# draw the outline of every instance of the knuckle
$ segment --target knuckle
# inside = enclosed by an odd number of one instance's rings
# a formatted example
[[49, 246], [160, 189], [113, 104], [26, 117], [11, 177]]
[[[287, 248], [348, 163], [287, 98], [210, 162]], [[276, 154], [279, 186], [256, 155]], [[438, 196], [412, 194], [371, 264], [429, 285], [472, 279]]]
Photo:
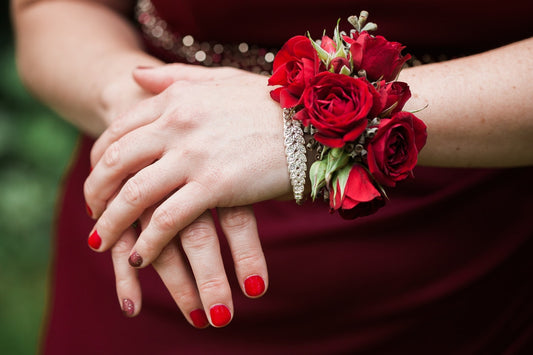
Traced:
[[108, 132], [111, 137], [111, 138], [115, 138], [121, 136], [125, 130], [125, 120], [122, 116], [115, 119], [108, 128]]
[[103, 161], [107, 166], [111, 167], [115, 166], [119, 163], [120, 159], [120, 144], [117, 140], [116, 142], [112, 143], [106, 150], [103, 157]]
[[227, 210], [220, 222], [224, 227], [233, 230], [241, 230], [245, 229], [249, 227], [253, 224], [254, 220], [253, 215], [248, 209], [242, 208], [232, 208]]
[[193, 249], [203, 249], [206, 247], [213, 245], [214, 239], [216, 238], [215, 233], [209, 224], [197, 221], [187, 227], [181, 234], [182, 244], [184, 248]]
[[143, 201], [144, 194], [142, 186], [144, 186], [137, 176], [133, 178], [129, 179], [123, 187], [123, 196], [126, 202], [132, 205], [135, 205]]
[[176, 80], [165, 90], [164, 94], [175, 100], [180, 99], [187, 92], [186, 90], [187, 86], [189, 83], [187, 81], [183, 80]]
[[152, 219], [155, 226], [158, 230], [165, 231], [169, 231], [173, 230], [178, 223], [179, 219], [179, 213], [174, 213], [168, 210], [164, 209], [159, 209], [154, 212]]
[[221, 278], [212, 278], [199, 282], [198, 285], [198, 291], [202, 294], [220, 294], [221, 290], [225, 289], [226, 285], [225, 280]]
[[196, 303], [198, 296], [197, 292], [195, 288], [191, 286], [185, 287], [182, 286], [178, 289], [171, 291], [172, 298], [173, 298], [177, 305], [181, 306], [188, 309], [187, 305]]
[[135, 243], [135, 237], [132, 235], [128, 235], [129, 231], [128, 231], [120, 237], [115, 243], [112, 248], [112, 253], [113, 255], [117, 255], [117, 257], [129, 256], [130, 253], [132, 248]]
[[120, 238], [115, 244], [113, 247], [113, 253], [116, 254], [120, 255], [129, 254], [130, 251], [132, 246], [131, 243], [124, 238]]
[[127, 275], [116, 274], [116, 285], [117, 293], [119, 293], [119, 294], [123, 291], [125, 291], [129, 289], [132, 281], [130, 277], [126, 276]]
[[238, 264], [247, 268], [254, 268], [258, 267], [263, 259], [263, 255], [261, 251], [253, 249], [248, 249], [246, 250], [241, 250], [233, 252], [233, 257], [235, 264]]
[[173, 265], [177, 264], [178, 258], [177, 250], [174, 247], [174, 246], [170, 244], [163, 248], [163, 249], [157, 258], [153, 263], [155, 267]]

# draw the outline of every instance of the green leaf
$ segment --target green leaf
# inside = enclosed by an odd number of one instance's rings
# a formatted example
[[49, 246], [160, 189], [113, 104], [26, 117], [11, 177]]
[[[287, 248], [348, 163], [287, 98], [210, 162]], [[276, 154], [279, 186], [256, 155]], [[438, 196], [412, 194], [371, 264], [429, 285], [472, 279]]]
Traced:
[[311, 196], [314, 201], [317, 196], [320, 189], [326, 185], [325, 176], [327, 164], [326, 160], [319, 160], [312, 164], [309, 172], [311, 184]]
[[347, 183], [352, 166], [351, 165], [347, 165], [338, 171], [336, 175], [336, 181], [339, 185], [342, 196], [344, 196], [344, 194]]
[[[340, 169], [334, 173], [332, 180], [332, 187], [333, 199], [335, 199], [337, 193], [341, 193], [341, 202], [342, 200], [343, 195], [344, 197], [345, 190], [349, 176], [352, 167], [351, 165], [347, 165]], [[340, 189], [340, 191], [337, 190], [337, 184], [339, 185]]]
[[342, 148], [333, 148], [328, 152], [326, 160], [327, 160], [327, 164], [326, 171], [325, 175], [326, 183], [329, 184], [335, 171], [339, 170], [348, 164], [350, 157], [348, 153]]
[[351, 75], [351, 69], [344, 65], [341, 69], [340, 72], [340, 74], [347, 75]]
[[319, 59], [321, 59], [325, 63], [329, 61], [330, 59], [329, 53], [326, 51], [310, 37], [310, 35], [308, 32], [308, 37], [310, 40], [313, 46], [317, 52]]

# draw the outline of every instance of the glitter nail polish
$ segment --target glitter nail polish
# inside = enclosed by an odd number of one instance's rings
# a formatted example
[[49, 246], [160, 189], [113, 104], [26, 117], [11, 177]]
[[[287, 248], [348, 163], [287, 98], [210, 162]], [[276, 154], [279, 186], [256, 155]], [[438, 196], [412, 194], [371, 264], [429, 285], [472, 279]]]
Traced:
[[131, 254], [128, 260], [129, 264], [134, 267], [138, 267], [142, 265], [143, 261], [142, 257], [136, 252], [132, 253], [134, 254]]
[[135, 311], [135, 307], [134, 303], [130, 299], [126, 298], [122, 300], [122, 306], [123, 314], [128, 317], [133, 317]]

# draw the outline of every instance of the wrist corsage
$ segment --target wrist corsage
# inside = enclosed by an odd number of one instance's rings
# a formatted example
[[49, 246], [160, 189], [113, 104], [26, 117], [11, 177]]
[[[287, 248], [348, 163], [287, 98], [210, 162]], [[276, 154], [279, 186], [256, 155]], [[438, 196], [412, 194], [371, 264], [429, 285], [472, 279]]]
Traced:
[[425, 124], [411, 112], [402, 111], [404, 105], [411, 95], [407, 84], [396, 80], [400, 71], [410, 55], [401, 56], [402, 45], [368, 33], [377, 29], [375, 24], [366, 22], [369, 13], [362, 11], [359, 17], [353, 16], [347, 20], [355, 27], [349, 34], [339, 31], [338, 23], [332, 38], [324, 35], [320, 41], [315, 41], [305, 36], [296, 36], [288, 40], [275, 57], [269, 84], [280, 86], [271, 91], [271, 97], [284, 108], [285, 131], [285, 144], [291, 182], [297, 203], [302, 201], [307, 169], [305, 151], [310, 150], [316, 152], [316, 160], [309, 169], [312, 200], [320, 196], [328, 201], [332, 212], [337, 211], [345, 218], [354, 218], [371, 214], [384, 205], [386, 200], [384, 186], [394, 187], [396, 183], [411, 176], [419, 152], [425, 144], [427, 136]]

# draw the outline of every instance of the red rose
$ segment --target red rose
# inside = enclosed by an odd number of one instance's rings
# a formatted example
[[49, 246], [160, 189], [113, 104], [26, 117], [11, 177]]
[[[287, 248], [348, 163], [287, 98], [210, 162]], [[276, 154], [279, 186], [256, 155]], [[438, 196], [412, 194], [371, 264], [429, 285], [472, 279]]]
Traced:
[[407, 84], [403, 82], [394, 81], [384, 85], [383, 87], [385, 102], [382, 109], [387, 110], [395, 104], [397, 105], [391, 111], [388, 116], [390, 116], [397, 112], [400, 112], [403, 108], [405, 104], [411, 96], [411, 93]]
[[337, 47], [335, 41], [333, 41], [330, 37], [326, 36], [323, 36], [321, 40], [321, 42], [320, 47], [330, 54], [334, 54], [337, 50]]
[[409, 176], [416, 164], [418, 153], [425, 144], [427, 136], [426, 126], [422, 121], [412, 114], [408, 112], [398, 112], [389, 119], [382, 119], [380, 123], [376, 134], [367, 147], [368, 153], [367, 152], [368, 165], [370, 172], [373, 176], [380, 184], [388, 186], [395, 186], [396, 182], [403, 180]]
[[355, 32], [352, 38], [344, 35], [344, 39], [350, 46], [350, 52], [354, 67], [355, 72], [362, 69], [366, 71], [367, 77], [370, 81], [374, 81], [382, 79], [388, 82], [394, 80], [397, 76], [403, 65], [410, 57], [410, 54], [402, 57], [401, 52], [404, 46], [397, 42], [390, 42], [381, 36], [371, 36], [367, 31], [360, 33]]
[[300, 99], [302, 93], [309, 82], [319, 71], [320, 61], [316, 52], [309, 38], [302, 36], [296, 36], [289, 39], [277, 54], [274, 60], [273, 67], [273, 74], [268, 81], [268, 85], [282, 85], [271, 92], [271, 97], [276, 101], [280, 103], [283, 108], [289, 108], [295, 106]]
[[302, 121], [305, 126], [311, 124], [318, 130], [314, 137], [319, 142], [334, 148], [342, 147], [347, 142], [353, 141], [362, 134], [367, 125], [368, 119], [373, 117], [383, 109], [379, 94], [371, 84], [365, 79], [360, 78], [356, 79], [350, 76], [326, 72], [322, 72], [311, 81], [302, 96], [304, 108], [297, 113], [294, 118]]
[[329, 69], [333, 72], [339, 74], [341, 71], [343, 67], [347, 67], [350, 71], [351, 66], [350, 61], [346, 58], [341, 57], [337, 57], [333, 59], [332, 59], [330, 63], [330, 67]]
[[381, 193], [377, 190], [372, 181], [365, 168], [358, 164], [354, 164], [350, 169], [343, 193], [341, 187], [341, 179], [336, 179], [335, 193], [330, 193], [330, 206], [332, 211], [338, 210], [341, 215], [345, 218], [350, 219], [360, 216], [368, 215], [374, 212], [380, 207], [384, 205], [384, 201]]
[[[331, 61], [327, 70], [331, 71], [335, 73], [340, 73], [343, 67], [347, 67], [351, 72], [351, 64], [349, 58], [339, 57], [334, 57]], [[337, 52], [337, 46], [336, 42], [327, 36], [323, 36], [321, 40], [321, 45], [319, 46], [332, 56]]]
[[345, 219], [354, 219], [358, 217], [362, 217], [367, 216], [374, 214], [378, 210], [385, 205], [385, 200], [383, 197], [379, 197], [372, 200], [372, 201], [360, 203], [350, 210], [346, 210], [342, 209], [338, 210], [340, 216]]

